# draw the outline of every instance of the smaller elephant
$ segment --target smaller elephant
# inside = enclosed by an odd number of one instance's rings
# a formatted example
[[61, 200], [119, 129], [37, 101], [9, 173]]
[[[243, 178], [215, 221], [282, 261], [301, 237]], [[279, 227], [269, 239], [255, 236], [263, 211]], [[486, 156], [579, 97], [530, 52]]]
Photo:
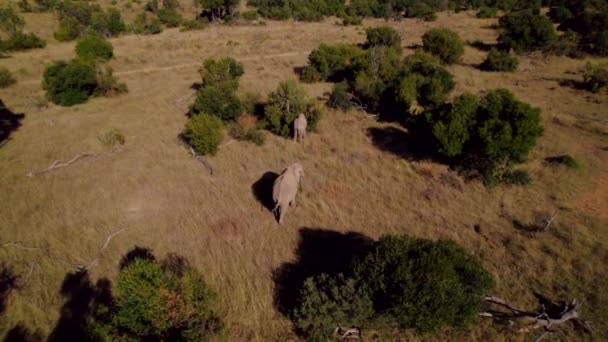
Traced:
[[294, 121], [294, 142], [298, 142], [304, 140], [307, 128], [307, 120], [304, 114], [300, 113], [296, 119]]
[[273, 188], [273, 194], [272, 194], [275, 205], [273, 212], [276, 216], [278, 209], [279, 224], [282, 224], [285, 216], [289, 208], [296, 205], [295, 199], [297, 194], [301, 179], [304, 173], [302, 165], [299, 163], [294, 163], [285, 169], [278, 178], [274, 181]]

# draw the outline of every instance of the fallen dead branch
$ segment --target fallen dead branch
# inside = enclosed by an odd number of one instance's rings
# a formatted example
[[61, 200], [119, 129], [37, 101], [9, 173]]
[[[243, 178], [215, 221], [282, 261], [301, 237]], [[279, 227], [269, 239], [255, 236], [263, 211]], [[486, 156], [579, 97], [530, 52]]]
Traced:
[[[505, 308], [510, 312], [498, 311], [488, 311], [480, 313], [480, 316], [487, 317], [499, 320], [506, 320], [516, 333], [525, 333], [542, 329], [545, 331], [536, 341], [540, 341], [548, 335], [553, 332], [552, 328], [556, 326], [570, 321], [590, 333], [592, 332], [591, 322], [582, 318], [576, 310], [583, 304], [575, 299], [569, 302], [562, 301], [558, 302], [553, 302], [543, 297], [541, 298], [541, 305], [538, 312], [530, 312], [518, 309], [498, 297], [491, 296], [484, 298], [486, 302]], [[527, 321], [523, 326], [516, 324], [516, 321]]]
[[42, 174], [53, 171], [57, 169], [69, 166], [85, 159], [97, 159], [105, 157], [122, 151], [123, 150], [122, 146], [118, 146], [109, 151], [97, 153], [91, 152], [87, 152], [81, 153], [75, 156], [71, 159], [64, 162], [57, 160], [51, 164], [48, 168], [42, 170], [36, 171], [31, 171], [26, 175], [29, 177]]
[[204, 156], [198, 155], [196, 153], [193, 149], [194, 148], [190, 147], [190, 151], [193, 158], [199, 161], [207, 170], [210, 174], [211, 175], [213, 176], [214, 172], [214, 170], [212, 166], [205, 160]]
[[97, 257], [86, 265], [79, 264], [75, 266], [80, 270], [89, 270], [93, 267], [97, 265], [98, 262], [101, 257], [104, 250], [106, 249], [113, 237], [119, 234], [127, 228], [123, 228], [111, 234], [107, 237], [105, 242], [103, 246], [98, 253]]
[[342, 327], [338, 325], [335, 329], [334, 332], [335, 339], [338, 341], [350, 341], [361, 340], [362, 336], [361, 335], [361, 330], [358, 328], [353, 328], [347, 329]]
[[20, 242], [8, 242], [10, 243], [5, 243], [1, 246], [6, 247], [14, 247], [26, 250], [37, 250], [40, 248], [36, 247], [23, 246]]

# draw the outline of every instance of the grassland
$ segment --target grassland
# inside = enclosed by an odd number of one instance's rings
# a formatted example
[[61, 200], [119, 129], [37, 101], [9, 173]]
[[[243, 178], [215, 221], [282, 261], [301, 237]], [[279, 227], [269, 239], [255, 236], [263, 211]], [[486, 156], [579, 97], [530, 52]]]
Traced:
[[[22, 125], [0, 149], [0, 259], [21, 275], [20, 288], [10, 295], [4, 316], [0, 320], [0, 336], [20, 321], [49, 335], [60, 316], [65, 297], [59, 293], [66, 274], [96, 258], [110, 233], [125, 229], [111, 240], [90, 272], [93, 279], [115, 277], [121, 257], [134, 246], [149, 247], [159, 258], [172, 251], [187, 257], [218, 293], [226, 328], [221, 341], [272, 341], [296, 339], [288, 320], [274, 307], [275, 273], [283, 264], [297, 261], [297, 247], [304, 227], [340, 232], [357, 232], [373, 238], [389, 233], [455, 241], [477, 257], [496, 278], [495, 294], [529, 310], [537, 307], [534, 291], [554, 299], [584, 299], [582, 313], [596, 325], [592, 340], [608, 340], [608, 229], [608, 97], [560, 85], [564, 79], [578, 80], [585, 60], [536, 56], [523, 57], [517, 73], [483, 73], [475, 66], [483, 61], [484, 52], [468, 46], [462, 63], [449, 67], [457, 82], [456, 93], [506, 87], [525, 101], [542, 108], [545, 132], [524, 167], [530, 171], [534, 182], [529, 186], [486, 188], [477, 182], [465, 183], [458, 175], [433, 161], [412, 159], [408, 152], [408, 133], [397, 125], [375, 121], [363, 113], [327, 111], [318, 130], [301, 145], [268, 134], [265, 146], [227, 140], [216, 157], [207, 159], [215, 171], [212, 176], [176, 139], [183, 127], [192, 83], [199, 81], [198, 66], [203, 58], [231, 55], [245, 64], [240, 91], [265, 95], [284, 79], [295, 78], [294, 67], [305, 66], [308, 52], [322, 42], [363, 42], [362, 27], [342, 27], [329, 20], [321, 23], [268, 22], [265, 26], [212, 26], [202, 31], [180, 32], [175, 28], [154, 36], [127, 35], [113, 40], [116, 58], [110, 63], [130, 93], [116, 98], [96, 98], [70, 109], [52, 105], [40, 111], [37, 104], [45, 96], [39, 86], [44, 65], [52, 60], [72, 58], [74, 44], [50, 41], [46, 49], [13, 54], [0, 60], [0, 64], [14, 70], [19, 83], [0, 92], [0, 98], [12, 111], [25, 114]], [[267, 171], [279, 172], [293, 161], [301, 161], [307, 171], [297, 208], [290, 212], [283, 227], [276, 224], [271, 214], [256, 201], [250, 187]], [[477, 19], [468, 13], [440, 15], [434, 23], [406, 20], [399, 22], [365, 21], [364, 26], [389, 24], [402, 34], [405, 53], [413, 52], [407, 47], [421, 43], [421, 36], [428, 28], [443, 26], [457, 31], [466, 40], [495, 41], [494, 21]], [[437, 337], [395, 333], [393, 340], [489, 341], [530, 340], [532, 336], [516, 335], [487, 321], [467, 332], [446, 332]], [[84, 151], [105, 151], [98, 137], [113, 127], [123, 132], [127, 141], [123, 151], [95, 160], [87, 160], [47, 174], [28, 177], [27, 172], [44, 169], [57, 160], [67, 160]], [[517, 229], [514, 220], [526, 225], [536, 222], [538, 214], [559, 213], [549, 232], [533, 234]], [[26, 28], [47, 37], [54, 20], [48, 15], [30, 14]], [[543, 158], [570, 153], [582, 166], [577, 170], [545, 165]], [[554, 340], [580, 340], [579, 333], [569, 327], [553, 335]], [[311, 96], [323, 96], [330, 84], [305, 85]]]

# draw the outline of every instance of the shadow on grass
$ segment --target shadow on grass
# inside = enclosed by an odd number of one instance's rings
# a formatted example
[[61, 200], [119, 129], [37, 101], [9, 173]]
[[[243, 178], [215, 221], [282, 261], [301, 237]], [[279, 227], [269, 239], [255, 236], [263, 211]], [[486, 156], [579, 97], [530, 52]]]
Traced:
[[87, 323], [93, 312], [95, 303], [101, 303], [108, 304], [112, 301], [111, 284], [108, 279], [102, 278], [93, 284], [86, 270], [80, 270], [66, 274], [60, 292], [61, 296], [66, 300], [60, 311], [60, 318], [48, 339], [49, 342], [58, 341], [88, 341]]
[[10, 138], [11, 133], [17, 130], [21, 126], [21, 122], [25, 116], [25, 114], [18, 114], [11, 111], [7, 108], [0, 98], [0, 146], [7, 140]]
[[151, 249], [144, 247], [135, 246], [135, 247], [125, 254], [121, 259], [119, 265], [119, 269], [121, 270], [129, 266], [135, 261], [140, 259], [143, 260], [156, 260], [153, 254]]
[[42, 332], [38, 331], [32, 331], [22, 323], [19, 323], [10, 329], [4, 338], [4, 342], [39, 342], [43, 341], [43, 337]]
[[557, 80], [558, 84], [563, 87], [571, 88], [577, 90], [582, 90], [587, 91], [589, 90], [587, 86], [584, 82], [578, 80], [568, 79], [559, 79], [561, 80]]
[[415, 160], [432, 159], [441, 162], [446, 162], [438, 159], [438, 157], [431, 148], [434, 145], [421, 136], [412, 134], [402, 129], [390, 126], [384, 127], [370, 127], [367, 132], [374, 146], [383, 151], [389, 152], [407, 160]]
[[256, 181], [251, 187], [252, 193], [258, 202], [269, 211], [273, 210], [275, 205], [274, 201], [272, 197], [273, 185], [275, 181], [279, 176], [276, 172], [268, 171], [263, 174], [261, 178]]
[[8, 298], [12, 290], [18, 289], [17, 281], [19, 277], [13, 273], [13, 271], [10, 266], [0, 263], [0, 316], [5, 312]]
[[334, 275], [347, 270], [354, 259], [361, 256], [370, 251], [373, 245], [373, 240], [365, 235], [353, 232], [343, 233], [325, 229], [304, 227], [299, 230], [299, 242], [295, 251], [296, 261], [289, 263], [284, 263], [273, 271], [273, 280], [275, 284], [274, 297], [275, 308], [284, 315], [288, 316], [296, 304], [298, 292], [305, 280], [309, 277], [323, 274]]
[[486, 43], [482, 41], [478, 40], [471, 42], [468, 45], [481, 51], [489, 52], [492, 48], [498, 48], [498, 44], [492, 43]]

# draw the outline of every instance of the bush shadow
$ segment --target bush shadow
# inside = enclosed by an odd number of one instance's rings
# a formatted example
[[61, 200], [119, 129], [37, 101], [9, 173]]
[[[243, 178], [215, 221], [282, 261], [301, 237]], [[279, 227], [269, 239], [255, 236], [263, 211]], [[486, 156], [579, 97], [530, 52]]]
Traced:
[[252, 193], [258, 202], [269, 211], [273, 210], [275, 205], [274, 201], [272, 197], [273, 185], [275, 181], [280, 175], [271, 171], [266, 171], [251, 187]]
[[15, 131], [21, 126], [21, 122], [26, 115], [22, 113], [15, 113], [10, 110], [5, 106], [4, 102], [0, 98], [0, 146], [9, 139], [11, 134]]
[[273, 270], [274, 292], [274, 304], [276, 309], [283, 314], [288, 316], [296, 304], [298, 292], [305, 280], [309, 277], [322, 274], [335, 275], [342, 272], [346, 272], [354, 259], [362, 256], [369, 252], [373, 246], [374, 241], [369, 237], [359, 233], [353, 232], [342, 233], [326, 229], [302, 227], [299, 231], [299, 242], [295, 251], [296, 257], [295, 262], [284, 263], [279, 267]]
[[19, 277], [13, 273], [13, 270], [8, 266], [4, 264], [0, 264], [0, 316], [5, 312], [8, 298], [12, 290], [18, 289], [18, 284], [17, 282]]
[[373, 145], [380, 150], [389, 152], [406, 160], [420, 160], [431, 159], [436, 161], [447, 162], [440, 159], [432, 149], [433, 144], [422, 136], [413, 134], [392, 126], [386, 126], [384, 127], [374, 127], [368, 128], [367, 133], [371, 140]]
[[65, 277], [60, 290], [61, 296], [66, 300], [60, 311], [60, 317], [55, 327], [49, 336], [48, 341], [52, 342], [57, 341], [88, 341], [87, 322], [93, 316], [94, 304], [99, 303], [109, 304], [112, 299], [111, 288], [111, 284], [108, 279], [102, 278], [93, 284], [86, 269], [68, 273]]
[[8, 331], [8, 332], [4, 338], [3, 342], [39, 342], [43, 341], [43, 334], [39, 331], [32, 331], [21, 322], [20, 322]]
[[152, 250], [146, 247], [135, 246], [121, 258], [119, 265], [119, 269], [121, 270], [127, 267], [137, 260], [148, 260], [152, 261], [156, 259], [152, 252]]
[[582, 81], [570, 79], [558, 79], [560, 80], [556, 80], [561, 87], [565, 87], [577, 90], [583, 90], [587, 91], [589, 90], [586, 84]]
[[494, 43], [486, 43], [480, 40], [478, 40], [468, 43], [468, 45], [481, 51], [489, 52], [492, 48], [498, 48], [498, 44]]

